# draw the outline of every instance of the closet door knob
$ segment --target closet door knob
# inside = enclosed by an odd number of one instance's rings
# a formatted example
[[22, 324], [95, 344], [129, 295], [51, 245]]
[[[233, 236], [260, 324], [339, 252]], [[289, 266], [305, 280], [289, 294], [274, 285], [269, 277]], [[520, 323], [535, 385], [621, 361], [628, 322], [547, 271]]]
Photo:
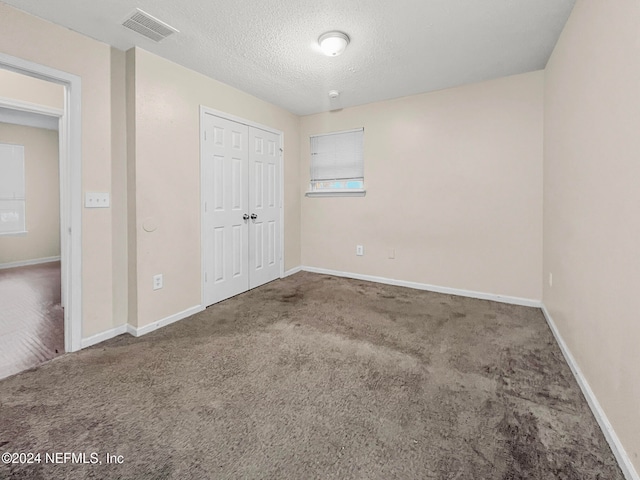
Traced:
[[253, 220], [256, 220], [258, 217], [258, 215], [254, 213], [252, 213], [250, 218]]
[[247, 221], [249, 219], [249, 215], [248, 214], [244, 214], [242, 218], [243, 218], [244, 221]]

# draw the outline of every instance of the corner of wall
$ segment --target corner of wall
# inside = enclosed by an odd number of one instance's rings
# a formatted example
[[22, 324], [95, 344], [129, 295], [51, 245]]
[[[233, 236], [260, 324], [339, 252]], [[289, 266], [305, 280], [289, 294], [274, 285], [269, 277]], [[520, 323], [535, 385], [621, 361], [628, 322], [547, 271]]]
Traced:
[[577, 1], [547, 63], [544, 82], [543, 245], [543, 301], [548, 318], [553, 319], [561, 347], [566, 351], [593, 410], [627, 478], [637, 480], [640, 463], [640, 419], [637, 406], [640, 394], [636, 365], [640, 362], [640, 352], [637, 347], [640, 325], [637, 321], [638, 304], [636, 294], [638, 284], [637, 239], [640, 234], [640, 221], [634, 208], [640, 200], [636, 179], [640, 176], [640, 138], [637, 134], [640, 123], [637, 87], [640, 74], [638, 31], [640, 4], [632, 0], [606, 3]]
[[135, 162], [136, 148], [136, 126], [135, 122], [136, 112], [136, 88], [135, 61], [136, 51], [134, 47], [126, 52], [125, 59], [126, 135], [126, 195], [127, 229], [126, 233], [128, 269], [127, 271], [128, 295], [127, 299], [128, 323], [137, 327], [137, 238], [136, 197], [135, 193], [136, 177], [136, 166]]
[[112, 277], [113, 299], [112, 309], [114, 325], [126, 324], [128, 320], [128, 295], [127, 208], [127, 118], [126, 85], [126, 56], [124, 52], [112, 47], [111, 52], [111, 148], [112, 154], [111, 163], [111, 203], [112, 225]]
[[289, 266], [289, 269], [297, 267], [302, 264], [302, 201], [304, 193], [300, 190], [301, 179], [303, 177], [300, 142], [304, 141], [301, 137], [302, 117], [298, 115], [295, 115], [296, 147], [295, 151], [291, 154], [295, 156], [296, 166], [296, 183], [290, 187], [294, 189], [296, 213], [295, 213], [297, 228], [297, 246], [294, 259], [287, 266], [285, 257], [285, 269]]

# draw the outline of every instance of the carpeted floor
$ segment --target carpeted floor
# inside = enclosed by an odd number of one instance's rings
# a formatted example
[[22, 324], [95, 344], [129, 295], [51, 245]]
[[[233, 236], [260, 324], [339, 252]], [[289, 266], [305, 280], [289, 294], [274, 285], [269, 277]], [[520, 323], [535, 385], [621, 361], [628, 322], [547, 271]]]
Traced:
[[[624, 479], [612, 454], [539, 310], [314, 274], [299, 273], [221, 303], [197, 315], [137, 339], [126, 335], [78, 353], [65, 355], [40, 367], [0, 381], [0, 452], [41, 452], [41, 464], [0, 466], [0, 478], [31, 479], [103, 478], [114, 479], [559, 479]], [[102, 464], [45, 463], [45, 453], [84, 452], [88, 463], [96, 452]], [[106, 455], [121, 455], [121, 464], [107, 464]]]

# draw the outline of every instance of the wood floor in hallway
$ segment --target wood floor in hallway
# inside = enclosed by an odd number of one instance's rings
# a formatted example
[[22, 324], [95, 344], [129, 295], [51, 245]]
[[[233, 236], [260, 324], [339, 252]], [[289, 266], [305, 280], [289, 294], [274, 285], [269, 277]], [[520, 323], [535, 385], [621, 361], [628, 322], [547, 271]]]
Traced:
[[41, 364], [64, 353], [64, 317], [61, 305], [61, 290], [60, 261], [43, 264], [0, 270], [0, 379]]

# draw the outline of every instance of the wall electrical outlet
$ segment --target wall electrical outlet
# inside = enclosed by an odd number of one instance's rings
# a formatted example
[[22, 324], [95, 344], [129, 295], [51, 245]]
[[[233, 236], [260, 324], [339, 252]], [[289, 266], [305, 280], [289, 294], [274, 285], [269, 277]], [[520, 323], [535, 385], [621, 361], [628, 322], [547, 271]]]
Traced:
[[162, 274], [158, 274], [153, 276], [153, 290], [157, 290], [163, 288], [163, 276]]
[[388, 259], [395, 259], [395, 248], [390, 248], [388, 252]]
[[364, 254], [364, 247], [361, 245], [357, 245], [356, 250], [356, 255], [359, 256], [363, 256]]

